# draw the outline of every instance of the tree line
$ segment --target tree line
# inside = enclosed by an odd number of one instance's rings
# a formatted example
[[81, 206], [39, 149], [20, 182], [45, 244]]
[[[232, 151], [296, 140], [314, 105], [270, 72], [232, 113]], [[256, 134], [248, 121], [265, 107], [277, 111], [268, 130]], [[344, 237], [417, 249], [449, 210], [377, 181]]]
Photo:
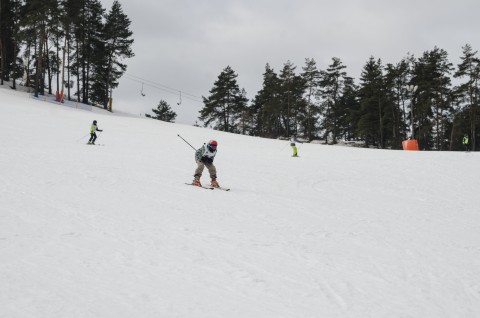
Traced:
[[437, 47], [417, 58], [409, 54], [396, 64], [386, 64], [380, 59], [372, 57], [365, 63], [358, 81], [347, 75], [346, 67], [339, 58], [334, 57], [324, 71], [318, 68], [313, 58], [307, 58], [300, 71], [288, 60], [278, 73], [267, 63], [263, 75], [263, 85], [252, 100], [247, 100], [245, 89], [240, 89], [237, 80], [238, 76], [229, 65], [219, 75], [207, 97], [203, 97], [204, 106], [200, 111], [199, 119], [204, 126], [228, 132], [273, 138], [286, 137], [295, 134], [309, 140], [320, 139], [333, 144], [341, 140], [363, 141], [366, 147], [372, 146], [380, 148], [401, 149], [403, 139], [417, 139], [421, 150], [462, 150], [462, 138], [465, 134], [470, 137], [472, 151], [478, 145], [480, 60], [477, 53], [468, 43], [463, 48], [460, 64], [455, 67], [449, 62], [447, 52]]
[[75, 89], [74, 95], [79, 103], [98, 104], [107, 109], [112, 89], [117, 87], [120, 79], [127, 67], [123, 60], [134, 56], [131, 47], [133, 42], [132, 33], [129, 28], [131, 22], [119, 2], [115, 0], [108, 13], [102, 6], [99, 0], [0, 0], [0, 85], [4, 85], [4, 81], [12, 80], [12, 89], [16, 88], [16, 79], [26, 76], [24, 85], [34, 88], [35, 95], [43, 95], [46, 89], [52, 95], [52, 88], [59, 92], [66, 88], [66, 98], [72, 99], [71, 90]]

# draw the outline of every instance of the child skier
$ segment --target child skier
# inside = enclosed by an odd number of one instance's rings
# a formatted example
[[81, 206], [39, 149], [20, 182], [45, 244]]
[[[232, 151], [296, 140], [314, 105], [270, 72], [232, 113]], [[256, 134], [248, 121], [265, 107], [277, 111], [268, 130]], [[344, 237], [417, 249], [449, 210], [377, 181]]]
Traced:
[[195, 172], [194, 177], [192, 184], [197, 186], [201, 186], [200, 178], [205, 167], [207, 167], [211, 178], [211, 187], [220, 187], [216, 179], [217, 178], [215, 165], [213, 165], [213, 161], [217, 151], [217, 142], [214, 140], [212, 140], [205, 144], [195, 152], [195, 158], [197, 165]]
[[470, 150], [469, 143], [469, 139], [468, 134], [465, 134], [463, 138], [462, 143], [464, 147], [465, 151], [469, 152]]
[[296, 135], [293, 135], [290, 140], [290, 146], [292, 147], [293, 153], [292, 157], [298, 157], [296, 144], [297, 142], [300, 143], [304, 144], [296, 139]]
[[91, 136], [88, 142], [88, 144], [90, 144], [94, 145], [95, 143], [96, 137], [97, 139], [96, 131], [98, 131], [102, 132], [103, 130], [98, 129], [97, 125], [97, 121], [95, 120], [94, 120], [90, 127], [90, 132]]

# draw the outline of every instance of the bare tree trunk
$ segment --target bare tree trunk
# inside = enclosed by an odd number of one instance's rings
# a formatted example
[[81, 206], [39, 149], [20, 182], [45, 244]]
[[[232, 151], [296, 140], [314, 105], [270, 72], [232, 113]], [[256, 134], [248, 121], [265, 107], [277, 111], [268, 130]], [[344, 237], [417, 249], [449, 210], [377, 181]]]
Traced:
[[5, 56], [7, 54], [4, 54], [3, 37], [1, 37], [0, 40], [0, 85], [4, 85], [4, 74]]
[[[476, 78], [475, 81], [475, 91], [473, 101], [475, 109], [475, 118], [477, 113], [476, 109], [478, 108], [478, 78]], [[476, 147], [476, 123], [474, 126], [474, 133], [472, 136], [472, 151], [475, 151]]]
[[[59, 79], [60, 71], [60, 64], [59, 45], [59, 35], [57, 35], [56, 40], [56, 55], [57, 59], [56, 64], [57, 62], [57, 66], [56, 71], [57, 69], [56, 78], [56, 86], [57, 86], [56, 90], [60, 96], [60, 77]], [[63, 59], [62, 60], [63, 62]]]
[[26, 52], [26, 61], [27, 59], [26, 66], [26, 80], [25, 84], [27, 87], [31, 87], [30, 67], [31, 47], [31, 44], [29, 41], [28, 46]]
[[331, 107], [330, 105], [331, 101], [329, 100], [327, 100], [327, 109], [325, 113], [325, 121], [324, 119], [325, 132], [324, 136], [325, 140], [324, 144], [328, 144], [328, 139], [329, 129], [328, 129], [330, 125], [329, 124], [329, 120]]
[[[35, 80], [35, 97], [38, 97], [39, 92], [40, 88], [40, 77], [43, 71], [42, 69], [43, 51], [43, 47], [44, 43], [43, 43], [45, 35], [44, 26], [42, 26], [40, 32], [40, 40], [39, 44], [38, 55], [36, 55], [37, 60], [37, 64]], [[43, 96], [43, 91], [39, 93]]]
[[80, 102], [80, 93], [81, 95], [80, 86], [80, 66], [78, 60], [79, 62], [79, 45], [78, 40], [76, 41], [77, 47], [76, 53], [77, 59], [77, 64], [76, 62], [77, 68], [77, 101]]
[[16, 78], [17, 60], [17, 51], [16, 49], [17, 47], [15, 39], [13, 42], [13, 59], [14, 57], [13, 63], [14, 61], [13, 67], [12, 86], [13, 84], [12, 89], [16, 89]]
[[71, 93], [70, 88], [71, 90], [70, 79], [70, 42], [69, 35], [70, 30], [68, 30], [67, 37], [66, 37], [67, 55], [67, 61], [68, 59], [67, 68], [67, 73], [68, 91], [68, 100], [71, 100]]
[[381, 102], [379, 97], [378, 102], [379, 117], [380, 133], [379, 135], [380, 139], [379, 145], [382, 149], [384, 148], [383, 139], [384, 139], [383, 134], [383, 121], [381, 107]]
[[450, 142], [449, 151], [452, 151], [453, 145], [453, 140], [455, 128], [455, 115], [452, 123], [452, 127], [450, 137]]
[[[108, 63], [107, 73], [106, 80], [106, 97], [104, 103], [104, 109], [108, 109], [109, 95], [111, 76], [112, 63], [113, 63], [111, 54], [110, 56], [109, 54]], [[143, 90], [143, 87], [142, 88]]]
[[51, 70], [51, 64], [49, 48], [48, 43], [48, 34], [46, 35], [45, 46], [46, 66], [45, 71], [47, 76], [48, 82], [48, 93], [51, 94], [52, 94], [52, 78], [53, 78]]
[[438, 152], [440, 149], [440, 141], [439, 120], [439, 110], [438, 101], [436, 101], [436, 112], [435, 117], [436, 124], [435, 122], [436, 128], [436, 140], [435, 138], [436, 148]]
[[65, 64], [66, 46], [66, 37], [65, 35], [64, 45], [62, 51], [63, 51], [62, 62], [62, 69], [61, 74], [62, 72], [61, 90], [61, 94], [62, 98], [61, 97], [61, 102], [63, 102], [63, 92], [65, 85]]
[[[4, 85], [3, 80], [4, 60], [4, 53], [3, 42], [3, 31], [2, 33], [0, 28], [0, 85]], [[2, 9], [1, 0], [0, 2], [0, 18], [2, 13]]]
[[473, 103], [472, 106], [473, 108], [471, 132], [472, 146], [471, 150], [474, 151], [475, 151], [476, 139], [476, 129], [477, 111], [477, 107], [476, 103]]

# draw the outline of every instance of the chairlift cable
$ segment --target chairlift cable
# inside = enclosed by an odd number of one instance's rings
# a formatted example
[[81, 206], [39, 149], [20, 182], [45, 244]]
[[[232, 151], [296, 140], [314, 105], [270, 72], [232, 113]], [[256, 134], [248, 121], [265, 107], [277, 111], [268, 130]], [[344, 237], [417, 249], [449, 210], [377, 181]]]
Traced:
[[178, 95], [180, 91], [181, 97], [179, 98], [183, 97], [197, 102], [203, 102], [202, 97], [177, 89], [146, 79], [142, 78], [133, 74], [125, 73], [126, 77], [131, 80], [134, 81], [141, 83], [145, 85], [171, 93], [177, 95]]

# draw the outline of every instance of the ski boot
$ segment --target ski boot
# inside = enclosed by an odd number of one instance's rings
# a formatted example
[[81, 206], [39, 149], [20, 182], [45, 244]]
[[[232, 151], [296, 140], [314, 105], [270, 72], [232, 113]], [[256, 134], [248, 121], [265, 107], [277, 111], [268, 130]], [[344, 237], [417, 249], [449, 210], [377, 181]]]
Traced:
[[217, 179], [212, 178], [211, 182], [211, 186], [217, 188], [219, 188], [220, 187], [217, 181], [215, 180]]
[[192, 185], [201, 187], [202, 186], [200, 180], [200, 178], [196, 177], [195, 178], [192, 183]]

